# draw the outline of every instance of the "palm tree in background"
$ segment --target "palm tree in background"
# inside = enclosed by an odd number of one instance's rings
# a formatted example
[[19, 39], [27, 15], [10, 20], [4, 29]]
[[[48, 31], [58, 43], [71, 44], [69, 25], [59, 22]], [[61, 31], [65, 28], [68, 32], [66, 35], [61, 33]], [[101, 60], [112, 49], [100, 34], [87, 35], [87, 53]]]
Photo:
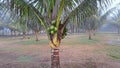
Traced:
[[98, 17], [96, 15], [92, 15], [94, 16], [91, 16], [87, 18], [84, 20], [83, 21], [81, 24], [81, 28], [87, 30], [85, 31], [89, 33], [88, 34], [89, 38], [87, 39], [92, 40], [92, 35], [95, 35], [95, 31], [100, 27], [99, 23], [100, 24]]
[[114, 15], [113, 18], [113, 24], [116, 25], [119, 36], [120, 34], [120, 9], [119, 9], [115, 12], [117, 13], [112, 15]]
[[[120, 34], [120, 10], [119, 6], [120, 8], [120, 3], [119, 3], [112, 8], [107, 11], [107, 12], [100, 16], [100, 20], [103, 21], [107, 21], [114, 25], [118, 30], [118, 34]], [[104, 24], [104, 23], [103, 22], [103, 24]]]
[[35, 40], [38, 41], [39, 41], [39, 38], [38, 38], [40, 30], [42, 30], [41, 24], [37, 22], [39, 21], [35, 18], [37, 17], [34, 17], [27, 22], [27, 27], [33, 31], [35, 36]]
[[[50, 41], [49, 44], [51, 48], [52, 52], [51, 59], [51, 68], [60, 68], [59, 51], [60, 44], [62, 39], [67, 35], [67, 29], [66, 27], [67, 25], [70, 21], [72, 19], [77, 18], [75, 17], [79, 18], [79, 21], [81, 21], [85, 19], [85, 18], [90, 16], [96, 14], [99, 7], [100, 9], [101, 5], [103, 7], [107, 7], [111, 5], [112, 1], [113, 0], [7, 0], [7, 4], [11, 5], [10, 6], [9, 10], [10, 9], [13, 13], [14, 11], [18, 16], [22, 17], [26, 17], [27, 21], [28, 20], [33, 16], [31, 15], [35, 15], [35, 16], [45, 29], [45, 30]], [[74, 22], [73, 23], [74, 25]]]

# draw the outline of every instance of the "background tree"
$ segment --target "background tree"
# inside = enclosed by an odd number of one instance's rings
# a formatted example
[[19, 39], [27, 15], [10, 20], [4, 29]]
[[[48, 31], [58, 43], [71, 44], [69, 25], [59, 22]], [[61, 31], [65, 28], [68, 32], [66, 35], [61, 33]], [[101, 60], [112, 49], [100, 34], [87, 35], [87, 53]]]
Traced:
[[96, 31], [99, 26], [100, 28], [99, 23], [99, 21], [95, 15], [94, 15], [90, 17], [89, 17], [84, 20], [83, 21], [81, 24], [82, 29], [84, 29], [88, 32], [89, 38], [90, 41], [92, 39], [92, 35], [95, 35], [95, 31]]
[[37, 22], [39, 21], [35, 18], [37, 17], [33, 17], [33, 19], [29, 19], [28, 23], [27, 24], [28, 28], [30, 28], [33, 32], [34, 30], [35, 40], [38, 41], [40, 40], [38, 38], [39, 34], [39, 33], [42, 28], [41, 29], [41, 24]]
[[118, 35], [120, 31], [120, 7], [119, 9], [120, 4], [118, 2], [118, 4], [114, 6], [114, 7], [110, 9], [105, 13], [102, 15], [101, 16], [100, 20], [102, 21], [107, 20], [107, 21], [112, 23], [118, 30]]
[[117, 29], [119, 36], [120, 34], [120, 10], [119, 8], [116, 12], [116, 14], [114, 14], [113, 18], [114, 16], [113, 20], [113, 24], [116, 25], [116, 26], [118, 30]]

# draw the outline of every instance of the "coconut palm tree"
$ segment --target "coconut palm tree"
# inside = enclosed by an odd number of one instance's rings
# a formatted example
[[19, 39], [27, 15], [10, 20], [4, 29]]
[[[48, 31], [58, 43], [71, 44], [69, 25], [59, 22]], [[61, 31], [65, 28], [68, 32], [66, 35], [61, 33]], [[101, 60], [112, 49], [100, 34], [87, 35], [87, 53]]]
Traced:
[[113, 14], [113, 16], [111, 20], [113, 20], [111, 22], [116, 26], [118, 30], [117, 29], [119, 35], [120, 33], [120, 9], [116, 9], [118, 10], [112, 12], [115, 12], [110, 14]]
[[120, 8], [120, 3], [117, 4], [117, 5], [110, 9], [102, 15], [101, 14], [100, 19], [101, 21], [108, 20], [109, 21], [118, 28], [118, 35], [120, 32], [120, 10], [119, 6]]
[[39, 35], [39, 33], [41, 29], [41, 24], [37, 22], [39, 21], [35, 18], [37, 17], [33, 17], [33, 19], [29, 19], [29, 21], [27, 23], [27, 27], [30, 28], [34, 33], [36, 42], [37, 41], [39, 41], [38, 37]]
[[[61, 41], [67, 34], [67, 30], [66, 25], [69, 23], [70, 19], [77, 17], [75, 16], [79, 17], [80, 22], [81, 21], [85, 19], [85, 18], [90, 16], [96, 14], [98, 8], [98, 4], [100, 5], [99, 7], [102, 6], [106, 7], [110, 5], [112, 2], [112, 0], [7, 0], [10, 5], [10, 9], [11, 11], [15, 11], [19, 16], [24, 17], [22, 16], [27, 16], [27, 17], [29, 21], [29, 17], [31, 17], [31, 16], [33, 13], [45, 29], [48, 37], [50, 41], [49, 44], [52, 50], [51, 63], [51, 68], [60, 68], [59, 53], [59, 48]], [[32, 14], [30, 14], [31, 12]]]
[[95, 35], [95, 31], [96, 31], [99, 26], [100, 28], [99, 22], [99, 18], [98, 20], [96, 15], [92, 15], [94, 16], [91, 16], [85, 19], [81, 24], [82, 29], [84, 29], [88, 32], [89, 40], [93, 39], [92, 38], [92, 35]]

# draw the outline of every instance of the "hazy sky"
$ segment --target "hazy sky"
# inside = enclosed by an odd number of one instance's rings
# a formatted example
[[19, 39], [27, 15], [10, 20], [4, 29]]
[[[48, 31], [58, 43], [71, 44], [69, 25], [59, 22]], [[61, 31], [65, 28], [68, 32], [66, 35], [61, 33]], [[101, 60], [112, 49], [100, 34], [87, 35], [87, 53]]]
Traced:
[[120, 3], [120, 0], [115, 0], [113, 4], [113, 6], [114, 6], [119, 3]]

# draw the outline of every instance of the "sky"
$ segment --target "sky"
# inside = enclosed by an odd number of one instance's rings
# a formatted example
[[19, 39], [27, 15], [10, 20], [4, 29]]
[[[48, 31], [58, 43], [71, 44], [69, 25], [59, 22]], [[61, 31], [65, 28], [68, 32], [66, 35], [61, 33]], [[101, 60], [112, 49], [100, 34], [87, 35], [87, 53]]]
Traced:
[[114, 1], [112, 6], [114, 7], [116, 4], [120, 3], [120, 0], [116, 0]]

